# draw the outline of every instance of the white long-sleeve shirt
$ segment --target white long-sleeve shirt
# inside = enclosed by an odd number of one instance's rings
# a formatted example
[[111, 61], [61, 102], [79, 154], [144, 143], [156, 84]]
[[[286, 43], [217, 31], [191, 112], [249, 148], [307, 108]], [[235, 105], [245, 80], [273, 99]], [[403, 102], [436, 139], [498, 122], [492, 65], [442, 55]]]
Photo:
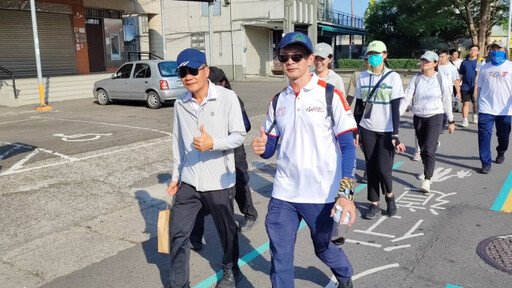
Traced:
[[[436, 73], [431, 77], [427, 77], [422, 74], [413, 77], [405, 91], [405, 96], [400, 105], [400, 115], [404, 113], [408, 106], [411, 106], [411, 112], [416, 116], [426, 118], [439, 114], [446, 113], [449, 121], [453, 121], [452, 104], [452, 88], [453, 82], [445, 77], [442, 76], [442, 80], [443, 90], [441, 90], [440, 84]], [[416, 84], [416, 77], [420, 77], [417, 87]]]
[[[234, 186], [236, 179], [233, 149], [243, 144], [246, 133], [240, 105], [236, 94], [232, 91], [209, 82], [208, 96], [201, 105], [195, 103], [190, 92], [178, 98], [173, 106], [175, 110], [173, 132], [173, 164], [172, 181], [181, 181], [193, 186], [199, 191], [221, 190]], [[201, 135], [200, 128], [204, 124], [204, 130], [213, 138], [214, 146], [212, 150], [201, 152], [195, 149], [193, 145], [193, 138]]]

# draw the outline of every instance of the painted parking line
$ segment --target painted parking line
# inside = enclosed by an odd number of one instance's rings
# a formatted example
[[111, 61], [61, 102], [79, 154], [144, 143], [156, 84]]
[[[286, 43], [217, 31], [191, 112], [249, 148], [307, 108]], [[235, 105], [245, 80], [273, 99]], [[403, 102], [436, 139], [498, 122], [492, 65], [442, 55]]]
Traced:
[[496, 211], [500, 211], [510, 213], [512, 213], [512, 171], [511, 171], [508, 176], [503, 186], [494, 203], [491, 208], [491, 210]]
[[[263, 244], [257, 248], [240, 258], [238, 262], [238, 266], [241, 267], [247, 264], [254, 259], [260, 256], [268, 250], [269, 250], [269, 243], [268, 241]], [[211, 286], [216, 283], [222, 279], [223, 274], [222, 270], [220, 270], [197, 285], [193, 288], [206, 288]], [[354, 194], [366, 188], [368, 184], [362, 184], [354, 189]], [[393, 165], [393, 170], [401, 166], [405, 162], [398, 162]], [[306, 226], [306, 224], [302, 219], [298, 231]]]

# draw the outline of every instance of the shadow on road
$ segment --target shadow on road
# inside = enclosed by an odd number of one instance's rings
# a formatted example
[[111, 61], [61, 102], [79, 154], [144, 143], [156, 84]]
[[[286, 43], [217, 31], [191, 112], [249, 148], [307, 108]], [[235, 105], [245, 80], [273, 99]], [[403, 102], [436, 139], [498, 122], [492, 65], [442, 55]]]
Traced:
[[158, 253], [158, 244], [156, 235], [158, 218], [158, 211], [166, 208], [167, 204], [166, 202], [160, 199], [153, 198], [146, 190], [139, 190], [135, 192], [135, 198], [138, 202], [141, 214], [145, 221], [146, 227], [144, 232], [149, 234], [151, 238], [141, 244], [146, 260], [148, 264], [154, 264], [158, 268], [162, 285], [165, 287], [168, 282], [170, 266], [170, 259], [168, 254]]

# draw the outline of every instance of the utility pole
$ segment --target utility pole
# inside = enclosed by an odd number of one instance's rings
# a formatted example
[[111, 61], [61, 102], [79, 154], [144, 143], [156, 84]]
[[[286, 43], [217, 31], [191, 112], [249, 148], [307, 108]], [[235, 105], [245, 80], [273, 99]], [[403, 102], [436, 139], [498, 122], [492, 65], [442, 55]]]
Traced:
[[163, 56], [163, 60], [166, 60], [167, 56], [166, 47], [166, 40], [165, 21], [165, 13], [164, 4], [164, 0], [160, 0], [161, 4], [161, 26], [162, 32]]
[[210, 41], [209, 46], [209, 65], [213, 67], [213, 26], [212, 22], [213, 8], [214, 1], [210, 1], [209, 3], [208, 1], [208, 15], [209, 35]]
[[34, 45], [36, 61], [36, 65], [38, 80], [39, 89], [40, 97], [40, 106], [36, 106], [36, 111], [52, 111], [52, 106], [45, 104], [44, 88], [42, 82], [42, 77], [41, 62], [40, 55], [39, 42], [37, 26], [36, 11], [35, 0], [30, 0], [31, 11], [32, 25], [33, 31]]
[[510, 0], [509, 3], [509, 16], [507, 30], [508, 31], [507, 36], [507, 41], [506, 45], [507, 49], [507, 57], [510, 58], [510, 40], [511, 26], [512, 14], [511, 16], [512, 10], [512, 0]]

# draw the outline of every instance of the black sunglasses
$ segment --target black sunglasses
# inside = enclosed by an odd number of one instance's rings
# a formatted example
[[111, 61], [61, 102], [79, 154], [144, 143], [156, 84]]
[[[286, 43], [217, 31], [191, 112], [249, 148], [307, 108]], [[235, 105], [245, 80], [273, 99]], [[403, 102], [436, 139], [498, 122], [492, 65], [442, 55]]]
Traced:
[[288, 62], [288, 61], [291, 56], [292, 61], [296, 62], [300, 62], [303, 58], [304, 60], [304, 55], [302, 54], [292, 54], [290, 55], [278, 55], [278, 59], [281, 63], [285, 63]]
[[202, 70], [206, 68], [206, 66], [202, 66], [202, 67], [197, 69], [191, 68], [187, 66], [183, 66], [178, 68], [178, 75], [180, 78], [184, 78], [189, 74], [193, 76], [197, 76], [200, 70]]

